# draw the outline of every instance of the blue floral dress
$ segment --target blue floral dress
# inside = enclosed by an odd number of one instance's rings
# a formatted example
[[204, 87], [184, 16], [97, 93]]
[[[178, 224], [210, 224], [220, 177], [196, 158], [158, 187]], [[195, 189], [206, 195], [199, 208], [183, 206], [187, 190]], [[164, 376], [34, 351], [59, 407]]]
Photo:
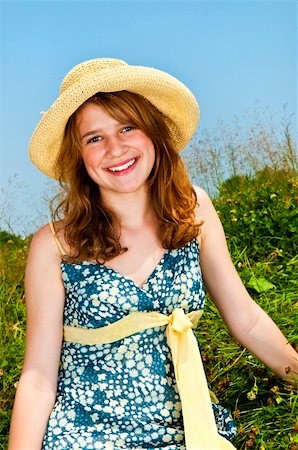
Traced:
[[[178, 392], [169, 348], [167, 344], [164, 326], [140, 332], [113, 343], [101, 345], [85, 345], [63, 342], [56, 401], [49, 419], [43, 443], [42, 450], [55, 449], [159, 449], [168, 450], [185, 449], [181, 404]], [[169, 316], [175, 308], [183, 308], [186, 313], [204, 308], [204, 291], [199, 261], [198, 243], [196, 239], [176, 250], [167, 250], [144, 285], [140, 288], [131, 280], [112, 269], [102, 265], [86, 261], [78, 264], [61, 263], [62, 275], [66, 292], [64, 319], [65, 325], [89, 328], [96, 328], [108, 325], [135, 311], [157, 311]], [[212, 404], [219, 432], [229, 440], [235, 435], [236, 430], [227, 410], [218, 405]]]

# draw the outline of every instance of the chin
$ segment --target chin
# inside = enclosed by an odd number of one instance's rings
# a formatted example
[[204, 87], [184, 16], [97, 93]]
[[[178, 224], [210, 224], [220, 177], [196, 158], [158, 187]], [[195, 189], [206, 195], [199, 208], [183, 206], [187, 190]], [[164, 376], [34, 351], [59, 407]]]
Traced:
[[138, 184], [136, 185], [132, 185], [124, 186], [123, 188], [115, 189], [114, 192], [121, 194], [126, 194], [140, 192], [147, 192], [148, 190], [148, 185], [146, 184]]

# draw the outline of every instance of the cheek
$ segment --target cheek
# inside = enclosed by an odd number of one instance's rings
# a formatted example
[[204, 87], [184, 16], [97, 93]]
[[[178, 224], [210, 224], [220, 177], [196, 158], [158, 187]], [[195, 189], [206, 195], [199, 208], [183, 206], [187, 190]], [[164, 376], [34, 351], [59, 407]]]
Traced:
[[155, 159], [155, 150], [154, 145], [150, 138], [146, 137], [148, 136], [143, 136], [142, 142], [140, 142], [140, 146], [146, 149], [147, 152], [150, 159]]
[[153, 166], [154, 162], [155, 164], [156, 154], [155, 149], [153, 143], [151, 143], [150, 150], [149, 149], [150, 155], [149, 153], [150, 160]]
[[91, 166], [97, 165], [100, 161], [102, 158], [99, 152], [94, 151], [91, 151], [87, 152], [82, 152], [82, 159], [86, 167]]

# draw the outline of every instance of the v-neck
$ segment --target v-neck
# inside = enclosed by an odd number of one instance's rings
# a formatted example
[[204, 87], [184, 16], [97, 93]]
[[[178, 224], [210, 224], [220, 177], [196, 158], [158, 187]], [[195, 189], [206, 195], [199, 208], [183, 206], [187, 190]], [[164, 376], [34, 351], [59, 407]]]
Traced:
[[138, 289], [143, 290], [150, 280], [154, 275], [159, 267], [163, 265], [166, 257], [169, 253], [170, 251], [169, 249], [165, 250], [165, 251], [160, 259], [142, 285], [137, 284], [133, 279], [123, 274], [117, 270], [105, 265], [106, 264], [100, 265], [105, 269], [113, 273], [118, 276], [118, 277], [130, 282], [135, 285]]
[[134, 287], [140, 290], [145, 290], [145, 288], [160, 266], [163, 266], [165, 260], [172, 250], [166, 249], [163, 255], [145, 281], [142, 285], [138, 285], [133, 279], [123, 274], [117, 270], [103, 264], [87, 260], [84, 260], [76, 264], [72, 264], [62, 261], [61, 260], [61, 264], [71, 265], [76, 266], [76, 265], [87, 266], [92, 266], [97, 267], [104, 271], [112, 273], [119, 278], [134, 285]]

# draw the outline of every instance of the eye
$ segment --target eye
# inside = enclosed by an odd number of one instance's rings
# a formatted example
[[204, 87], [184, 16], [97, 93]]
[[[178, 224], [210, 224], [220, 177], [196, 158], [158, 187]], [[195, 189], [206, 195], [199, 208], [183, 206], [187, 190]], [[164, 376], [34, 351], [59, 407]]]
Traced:
[[126, 132], [125, 133], [133, 130], [135, 128], [132, 126], [128, 125], [122, 128], [122, 132]]
[[95, 136], [91, 138], [87, 141], [87, 144], [92, 143], [99, 142], [102, 138], [99, 136]]

